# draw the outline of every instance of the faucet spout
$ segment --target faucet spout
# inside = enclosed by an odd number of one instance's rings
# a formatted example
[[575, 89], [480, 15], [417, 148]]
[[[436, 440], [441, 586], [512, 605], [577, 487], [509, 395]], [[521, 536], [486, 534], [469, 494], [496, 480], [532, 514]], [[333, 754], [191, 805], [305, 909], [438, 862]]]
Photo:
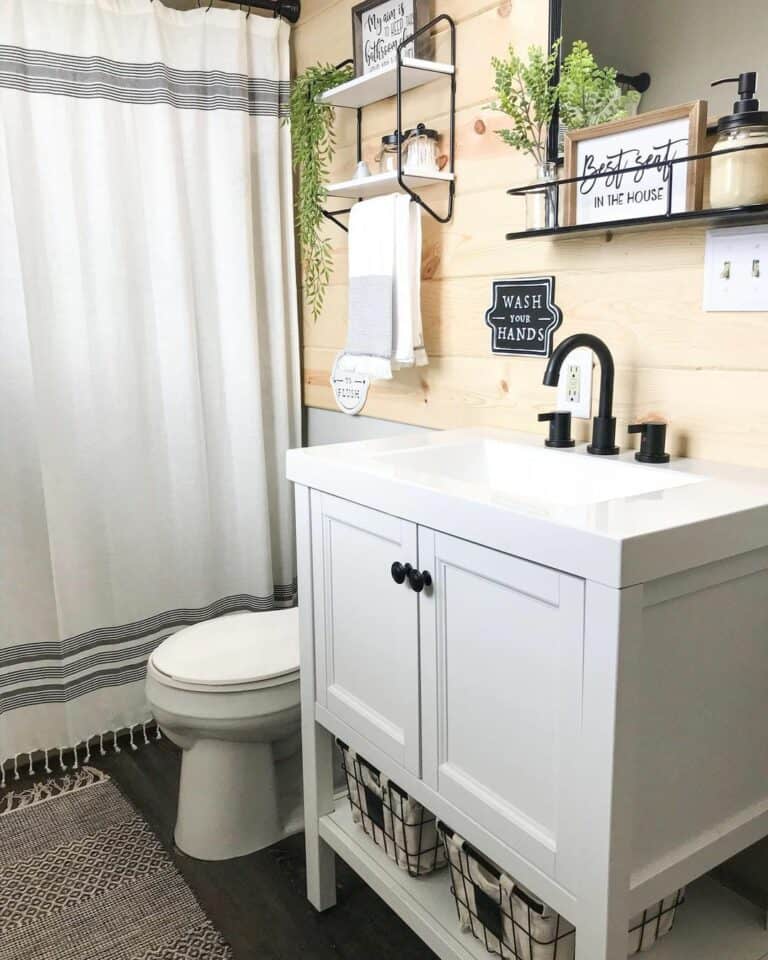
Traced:
[[618, 454], [619, 449], [615, 444], [615, 436], [616, 422], [612, 412], [615, 370], [612, 354], [603, 340], [591, 334], [583, 333], [569, 336], [556, 347], [550, 358], [543, 377], [544, 385], [556, 387], [559, 382], [562, 366], [569, 353], [580, 347], [588, 347], [598, 356], [601, 371], [598, 416], [593, 419], [593, 435], [592, 444], [588, 446], [588, 453], [604, 455]]

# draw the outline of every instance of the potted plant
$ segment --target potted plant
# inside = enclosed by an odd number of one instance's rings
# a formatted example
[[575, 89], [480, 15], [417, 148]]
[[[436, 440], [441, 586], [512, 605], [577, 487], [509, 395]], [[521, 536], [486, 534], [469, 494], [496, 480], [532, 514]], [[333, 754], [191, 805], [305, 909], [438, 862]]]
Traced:
[[290, 97], [290, 117], [293, 164], [298, 177], [295, 206], [297, 234], [301, 253], [303, 286], [305, 298], [314, 320], [319, 316], [323, 306], [326, 289], [332, 266], [332, 253], [330, 240], [321, 233], [329, 168], [335, 152], [335, 141], [333, 128], [334, 110], [330, 105], [319, 102], [319, 97], [328, 90], [352, 78], [353, 70], [352, 65], [334, 66], [327, 64], [317, 64], [308, 68], [294, 80]]
[[609, 67], [600, 68], [585, 41], [576, 41], [563, 61], [558, 82], [554, 82], [557, 72], [561, 42], [559, 38], [547, 55], [540, 46], [529, 47], [527, 62], [517, 55], [511, 45], [506, 58], [492, 58], [496, 100], [488, 106], [511, 117], [512, 127], [495, 131], [507, 144], [532, 156], [536, 164], [536, 182], [542, 184], [542, 189], [526, 193], [526, 225], [529, 230], [556, 227], [557, 187], [552, 185], [556, 180], [556, 164], [547, 159], [547, 136], [556, 105], [565, 128], [576, 129], [624, 117], [640, 98], [635, 91], [624, 93], [616, 83], [617, 71]]
[[488, 107], [506, 114], [513, 121], [510, 127], [495, 131], [509, 146], [529, 154], [536, 163], [536, 181], [542, 183], [542, 189], [526, 195], [526, 225], [529, 230], [555, 226], [556, 196], [557, 187], [548, 186], [556, 180], [556, 165], [547, 159], [547, 133], [557, 101], [558, 90], [554, 80], [558, 67], [560, 41], [558, 40], [547, 55], [540, 46], [529, 46], [527, 62], [518, 56], [511, 44], [506, 58], [493, 57], [491, 63], [494, 73], [494, 91], [497, 97]]

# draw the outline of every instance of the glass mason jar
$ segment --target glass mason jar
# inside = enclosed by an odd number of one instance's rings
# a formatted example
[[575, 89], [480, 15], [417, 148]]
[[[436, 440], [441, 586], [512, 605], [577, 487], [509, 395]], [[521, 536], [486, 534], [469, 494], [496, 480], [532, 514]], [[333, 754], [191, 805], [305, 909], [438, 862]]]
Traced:
[[398, 156], [402, 149], [406, 136], [405, 134], [400, 134], [397, 130], [390, 134], [386, 135], [381, 138], [381, 148], [375, 159], [378, 163], [380, 173], [385, 173], [396, 172], [398, 168]]
[[[710, 184], [710, 207], [715, 208], [725, 208], [768, 203], [768, 124], [753, 123], [734, 126], [720, 131], [712, 152]], [[719, 151], [758, 144], [765, 145], [766, 149], [758, 149], [717, 155]]]
[[438, 134], [436, 130], [426, 128], [425, 124], [419, 123], [416, 128], [405, 132], [405, 153], [404, 166], [408, 172], [413, 174], [432, 175], [439, 172], [438, 159]]
[[537, 190], [525, 193], [526, 223], [526, 230], [534, 230], [551, 229], [557, 226], [557, 207], [558, 203], [557, 168], [556, 163], [551, 161], [537, 163], [536, 176]]

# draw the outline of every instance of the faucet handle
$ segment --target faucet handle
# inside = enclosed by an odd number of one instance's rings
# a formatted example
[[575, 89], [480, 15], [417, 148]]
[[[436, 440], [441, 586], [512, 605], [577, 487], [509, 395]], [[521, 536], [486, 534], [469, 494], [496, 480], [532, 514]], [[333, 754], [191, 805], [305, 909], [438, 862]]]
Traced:
[[555, 411], [553, 412], [538, 414], [538, 422], [549, 422], [549, 437], [545, 441], [545, 445], [549, 447], [563, 448], [567, 448], [575, 446], [575, 442], [571, 437], [571, 411]]
[[641, 438], [640, 450], [635, 454], [635, 459], [640, 462], [655, 464], [666, 463], [670, 462], [670, 456], [665, 450], [667, 423], [659, 421], [645, 422], [628, 426], [628, 434], [640, 434]]

